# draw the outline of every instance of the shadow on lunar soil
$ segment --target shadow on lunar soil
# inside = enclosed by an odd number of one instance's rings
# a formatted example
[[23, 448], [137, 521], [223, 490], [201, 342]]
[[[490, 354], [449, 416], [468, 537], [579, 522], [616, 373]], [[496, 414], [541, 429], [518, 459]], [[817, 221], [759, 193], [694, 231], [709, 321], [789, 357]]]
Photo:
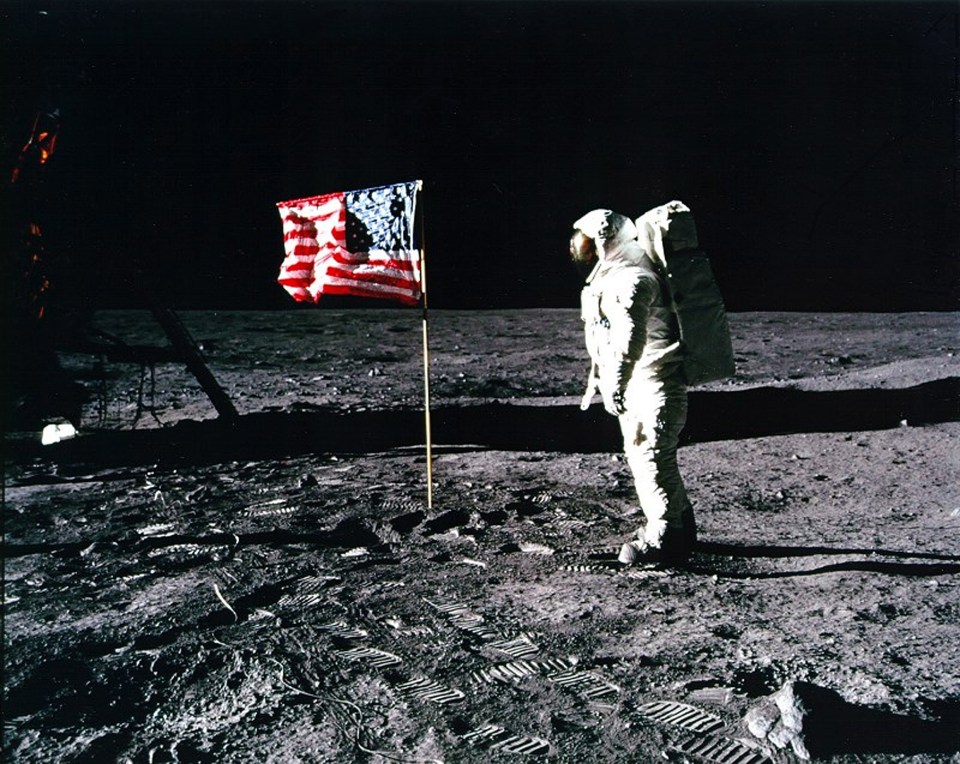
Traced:
[[[817, 546], [797, 546], [755, 545], [749, 546], [701, 541], [696, 544], [693, 560], [684, 567], [688, 572], [699, 575], [718, 576], [727, 579], [762, 580], [811, 576], [831, 573], [855, 571], [907, 577], [933, 577], [960, 573], [960, 556], [889, 550]], [[851, 555], [866, 556], [874, 559], [846, 560], [805, 569], [769, 570], [744, 569], [741, 563], [748, 559], [767, 558], [778, 559], [808, 556], [847, 556]], [[612, 567], [620, 568], [614, 551], [590, 556]], [[706, 557], [720, 557], [739, 564], [733, 566], [708, 562]], [[921, 559], [927, 562], [900, 562], [876, 559], [877, 557], [903, 559]]]
[[[95, 432], [45, 449], [33, 440], [8, 443], [7, 458], [16, 461], [46, 456], [56, 461], [104, 464], [133, 464], [156, 461], [211, 463], [226, 459], [250, 459], [319, 452], [366, 453], [423, 445], [423, 413], [415, 410], [388, 411], [269, 413], [246, 414], [233, 419], [186, 421], [162, 429]], [[947, 378], [907, 388], [816, 392], [767, 387], [728, 392], [690, 391], [688, 423], [682, 435], [682, 444], [722, 440], [733, 440], [796, 433], [866, 431], [960, 420], [960, 378]], [[523, 406], [504, 403], [488, 403], [471, 406], [435, 408], [431, 413], [433, 441], [439, 447], [574, 453], [617, 452], [621, 447], [618, 424], [597, 404], [584, 413], [572, 405]]]

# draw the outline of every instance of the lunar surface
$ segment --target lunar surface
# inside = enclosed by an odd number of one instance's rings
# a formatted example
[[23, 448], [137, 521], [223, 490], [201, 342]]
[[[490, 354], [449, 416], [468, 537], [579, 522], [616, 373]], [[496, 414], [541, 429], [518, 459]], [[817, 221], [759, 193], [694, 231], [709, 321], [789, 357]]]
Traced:
[[[76, 437], [44, 447], [35, 431], [5, 434], [3, 743], [5, 760], [21, 762], [212, 762], [718, 762], [958, 762], [960, 758], [960, 322], [958, 314], [732, 314], [737, 376], [693, 389], [679, 462], [698, 516], [699, 543], [687, 567], [622, 567], [615, 552], [642, 521], [614, 422], [598, 404], [578, 410], [588, 367], [576, 310], [436, 311], [429, 318], [430, 440], [427, 450], [422, 324], [418, 310], [318, 308], [280, 312], [184, 312], [182, 318], [239, 416], [221, 416], [183, 363], [134, 364], [64, 353], [62, 363], [89, 391]], [[98, 312], [92, 324], [115, 344], [167, 345], [148, 312]]]

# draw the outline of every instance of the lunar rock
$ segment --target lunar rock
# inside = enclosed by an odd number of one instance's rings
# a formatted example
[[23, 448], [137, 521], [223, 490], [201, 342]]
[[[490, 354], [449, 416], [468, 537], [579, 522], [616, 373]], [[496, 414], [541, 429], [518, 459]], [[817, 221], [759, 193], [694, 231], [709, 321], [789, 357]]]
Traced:
[[790, 750], [800, 759], [809, 760], [811, 756], [804, 741], [803, 734], [804, 720], [807, 710], [798, 696], [793, 682], [788, 682], [778, 691], [749, 710], [744, 719], [747, 728], [753, 736], [770, 745], [776, 751]]

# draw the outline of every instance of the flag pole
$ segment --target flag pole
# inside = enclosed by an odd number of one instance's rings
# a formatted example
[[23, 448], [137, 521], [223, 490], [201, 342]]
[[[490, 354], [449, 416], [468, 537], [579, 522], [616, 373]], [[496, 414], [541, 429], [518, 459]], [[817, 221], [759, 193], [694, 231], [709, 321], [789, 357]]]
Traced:
[[432, 510], [432, 446], [430, 408], [429, 361], [428, 308], [427, 291], [424, 222], [422, 194], [422, 180], [417, 181], [417, 190], [421, 192], [420, 239], [420, 268], [422, 303], [422, 332], [423, 338], [425, 421], [427, 485], [427, 508]]

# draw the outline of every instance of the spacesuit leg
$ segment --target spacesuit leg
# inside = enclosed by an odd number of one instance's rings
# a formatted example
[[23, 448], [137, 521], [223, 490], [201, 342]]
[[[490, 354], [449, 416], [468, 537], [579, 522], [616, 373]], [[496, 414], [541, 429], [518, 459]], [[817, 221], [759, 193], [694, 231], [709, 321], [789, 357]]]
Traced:
[[[668, 526], [683, 533], [685, 518], [692, 525], [692, 510], [679, 469], [677, 458], [678, 439], [687, 417], [687, 395], [685, 386], [675, 375], [665, 379], [635, 377], [628, 386], [625, 398], [625, 412], [619, 418], [624, 444], [625, 457], [632, 472], [640, 505], [646, 519], [646, 527], [638, 532], [638, 537], [652, 547], [661, 547]], [[696, 533], [691, 526], [690, 533]]]

